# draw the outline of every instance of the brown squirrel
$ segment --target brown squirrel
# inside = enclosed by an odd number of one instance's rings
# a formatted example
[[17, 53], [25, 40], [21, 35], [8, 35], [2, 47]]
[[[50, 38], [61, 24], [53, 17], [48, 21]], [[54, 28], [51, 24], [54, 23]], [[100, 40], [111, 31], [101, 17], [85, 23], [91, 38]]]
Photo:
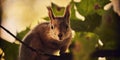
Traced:
[[[24, 42], [25, 43], [32, 47], [33, 48], [41, 52], [42, 53], [50, 54], [53, 55], [56, 51], [60, 51], [60, 55], [61, 54], [65, 53], [66, 49], [68, 49], [71, 43], [72, 34], [70, 24], [70, 5], [68, 5], [65, 10], [64, 16], [62, 17], [55, 17], [52, 11], [51, 7], [47, 7], [48, 11], [49, 19], [50, 17], [50, 22], [46, 22], [42, 23], [37, 26], [30, 32], [26, 36], [23, 40]], [[40, 54], [42, 55], [37, 55], [37, 53], [36, 53], [33, 51], [32, 51], [28, 48], [22, 44], [21, 43], [20, 50], [19, 59], [22, 60], [48, 60], [49, 58], [49, 56], [47, 56]]]

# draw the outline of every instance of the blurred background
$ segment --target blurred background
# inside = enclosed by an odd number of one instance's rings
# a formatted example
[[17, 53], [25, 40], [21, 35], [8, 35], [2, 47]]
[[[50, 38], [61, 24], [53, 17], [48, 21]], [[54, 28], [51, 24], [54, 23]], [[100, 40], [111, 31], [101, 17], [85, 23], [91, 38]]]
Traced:
[[[25, 35], [26, 33], [32, 29], [38, 24], [44, 22], [49, 21], [48, 14], [48, 12], [46, 8], [47, 6], [51, 6], [56, 17], [57, 16], [61, 16], [64, 14], [64, 10], [67, 5], [70, 4], [71, 4], [71, 15], [70, 19], [71, 23], [71, 28], [72, 26], [73, 32], [72, 43], [69, 50], [70, 50], [70, 58], [69, 56], [67, 57], [72, 59], [70, 60], [120, 60], [120, 36], [120, 1], [118, 0], [43, 0], [45, 1], [41, 0], [0, 0], [0, 25], [4, 26], [7, 29], [17, 37], [21, 40]], [[20, 43], [14, 38], [2, 29], [0, 27], [0, 60], [17, 60], [18, 56], [19, 47]], [[65, 58], [67, 56], [66, 54]]]

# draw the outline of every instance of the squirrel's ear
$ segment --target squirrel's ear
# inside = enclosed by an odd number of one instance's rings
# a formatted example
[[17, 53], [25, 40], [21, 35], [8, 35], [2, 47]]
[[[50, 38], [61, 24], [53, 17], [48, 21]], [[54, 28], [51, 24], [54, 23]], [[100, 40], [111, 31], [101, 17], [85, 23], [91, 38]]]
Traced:
[[65, 11], [64, 18], [69, 18], [70, 17], [70, 13], [71, 5], [70, 4], [66, 7]]
[[48, 13], [50, 20], [54, 20], [54, 17], [51, 7], [47, 7], [48, 11]]

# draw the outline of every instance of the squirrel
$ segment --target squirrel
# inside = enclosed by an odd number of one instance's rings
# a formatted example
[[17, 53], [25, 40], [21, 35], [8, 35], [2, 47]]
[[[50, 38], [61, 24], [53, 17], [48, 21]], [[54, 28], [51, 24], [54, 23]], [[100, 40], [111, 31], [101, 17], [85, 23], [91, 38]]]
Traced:
[[[59, 54], [67, 53], [65, 51], [68, 49], [71, 43], [72, 36], [72, 32], [71, 32], [72, 30], [70, 24], [70, 6], [69, 4], [66, 8], [63, 16], [59, 16], [59, 17], [54, 16], [53, 11], [52, 13], [52, 9], [51, 7], [47, 7], [48, 11], [48, 15], [49, 15], [50, 22], [47, 22], [41, 23], [28, 33], [23, 40], [23, 42], [30, 46], [31, 47], [41, 52], [42, 53], [51, 54], [52, 56], [55, 52], [60, 51]], [[33, 51], [32, 51], [28, 48], [22, 44], [20, 45], [19, 60], [49, 60], [49, 56], [47, 56], [40, 54], [42, 55], [37, 55], [37, 53], [36, 53]]]

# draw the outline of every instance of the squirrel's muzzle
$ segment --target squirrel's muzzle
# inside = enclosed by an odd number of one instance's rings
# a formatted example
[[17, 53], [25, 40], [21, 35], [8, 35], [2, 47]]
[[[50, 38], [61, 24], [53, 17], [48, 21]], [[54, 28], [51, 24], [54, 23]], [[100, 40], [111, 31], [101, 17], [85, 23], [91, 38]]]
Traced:
[[63, 34], [61, 33], [58, 34], [59, 40], [63, 40], [62, 39]]

